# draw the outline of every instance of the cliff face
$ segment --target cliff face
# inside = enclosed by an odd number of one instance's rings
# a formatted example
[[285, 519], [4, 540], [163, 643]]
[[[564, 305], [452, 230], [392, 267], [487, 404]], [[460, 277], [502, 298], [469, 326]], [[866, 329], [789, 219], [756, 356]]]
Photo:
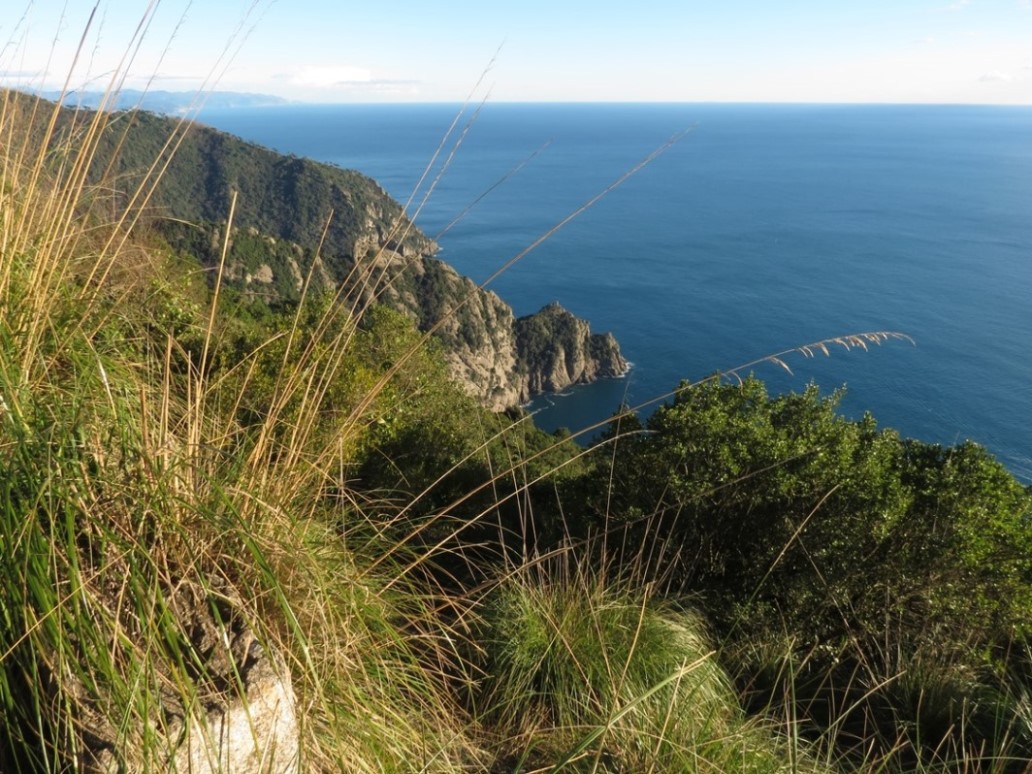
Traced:
[[[349, 302], [359, 312], [381, 302], [412, 317], [423, 331], [435, 329], [455, 378], [485, 405], [495, 410], [518, 405], [536, 394], [624, 372], [626, 365], [612, 336], [592, 336], [588, 324], [555, 305], [517, 322], [511, 308], [493, 293], [481, 289], [434, 256], [438, 246], [408, 220], [399, 204], [371, 179], [356, 172], [277, 153], [210, 128], [194, 125], [188, 129], [150, 202], [146, 220], [173, 248], [191, 254], [209, 268], [217, 265], [233, 192], [237, 199], [225, 279], [246, 294], [273, 302], [297, 300], [306, 281], [313, 291], [345, 289]], [[128, 202], [142, 171], [163, 154], [164, 143], [177, 127], [173, 119], [132, 111], [115, 120], [93, 167], [113, 172], [121, 187], [110, 195]]]
[[520, 404], [528, 399], [521, 387], [517, 369], [518, 361], [514, 315], [512, 309], [494, 293], [480, 289], [472, 280], [459, 274], [450, 265], [423, 255], [401, 271], [381, 299], [386, 303], [412, 316], [422, 330], [428, 330], [443, 321], [435, 334], [442, 344], [453, 377], [483, 404], [495, 411]]
[[557, 303], [552, 303], [533, 315], [516, 319], [516, 334], [519, 370], [525, 393], [529, 395], [562, 390], [573, 384], [592, 382], [599, 378], [619, 376], [627, 372], [628, 364], [621, 354], [616, 340], [610, 333], [593, 334], [588, 323], [576, 317]]

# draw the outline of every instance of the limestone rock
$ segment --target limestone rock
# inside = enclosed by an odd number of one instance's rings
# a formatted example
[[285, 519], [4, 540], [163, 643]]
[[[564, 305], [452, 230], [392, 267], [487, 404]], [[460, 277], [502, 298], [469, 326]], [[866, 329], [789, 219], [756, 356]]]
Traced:
[[435, 329], [454, 378], [484, 405], [496, 411], [522, 404], [537, 394], [559, 391], [571, 385], [624, 374], [628, 367], [612, 334], [592, 334], [589, 324], [555, 303], [528, 317], [516, 319], [512, 309], [494, 293], [484, 290], [443, 262], [426, 256], [406, 260], [396, 257], [389, 275], [388, 291], [379, 295], [381, 301], [412, 316], [422, 330]]
[[[196, 774], [226, 774], [233, 772], [264, 774], [296, 774], [299, 769], [299, 729], [296, 711], [296, 700], [288, 670], [277, 655], [263, 648], [240, 614], [241, 607], [230, 595], [204, 590], [193, 584], [181, 584], [169, 604], [193, 654], [184, 660], [188, 674], [168, 678], [171, 684], [188, 679], [197, 698], [184, 708], [181, 690], [167, 689], [149, 719], [149, 729], [117, 735], [117, 731], [82, 702], [79, 712], [84, 716], [83, 753], [78, 769], [91, 774], [111, 774], [122, 771], [153, 770], [159, 763], [163, 770]], [[144, 738], [150, 738], [146, 749], [134, 747]]]
[[621, 354], [613, 334], [593, 334], [588, 323], [576, 317], [557, 303], [552, 303], [533, 315], [519, 318], [515, 324], [520, 372], [527, 393], [531, 395], [562, 390], [573, 384], [592, 382], [600, 378], [619, 376], [627, 372], [628, 364]]
[[282, 664], [264, 652], [260, 645], [251, 638], [241, 675], [243, 690], [210, 707], [203, 717], [194, 716], [186, 727], [183, 740], [174, 755], [174, 771], [217, 774], [221, 772], [261, 772], [265, 774], [293, 774], [298, 771], [298, 726], [295, 711], [296, 700], [290, 680]]

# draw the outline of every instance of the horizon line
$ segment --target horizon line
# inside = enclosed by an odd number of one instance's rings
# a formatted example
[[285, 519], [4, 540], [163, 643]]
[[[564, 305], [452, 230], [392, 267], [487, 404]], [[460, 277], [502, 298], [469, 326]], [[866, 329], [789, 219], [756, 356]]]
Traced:
[[[893, 100], [849, 100], [753, 99], [564, 99], [542, 98], [538, 99], [492, 99], [483, 101], [483, 105], [595, 105], [660, 106], [691, 105], [832, 107], [836, 106], [905, 107], [981, 107], [1032, 108], [1032, 102], [986, 102], [937, 100], [919, 101]], [[230, 95], [271, 100], [269, 105], [226, 107], [220, 109], [320, 106], [454, 106], [468, 103], [460, 99], [393, 100], [385, 99], [333, 99], [327, 100], [297, 99], [259, 91], [243, 91], [231, 89], [214, 89], [207, 91], [184, 89], [153, 89], [123, 88], [116, 92], [141, 96], [179, 95], [200, 98]], [[66, 99], [76, 96], [101, 96], [108, 92], [98, 89], [70, 89], [31, 87], [4, 84], [0, 80], [0, 90], [6, 89], [54, 100], [63, 93]]]

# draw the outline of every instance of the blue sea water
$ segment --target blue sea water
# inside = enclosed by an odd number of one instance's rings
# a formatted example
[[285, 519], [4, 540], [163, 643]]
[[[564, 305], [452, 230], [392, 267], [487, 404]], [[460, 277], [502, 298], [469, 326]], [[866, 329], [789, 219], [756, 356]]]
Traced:
[[[453, 147], [446, 144], [423, 184], [436, 183], [425, 206], [419, 197], [409, 206], [423, 230], [439, 239], [442, 258], [480, 282], [681, 130], [689, 134], [494, 280], [490, 287], [524, 315], [555, 299], [600, 330], [613, 330], [634, 367], [628, 377], [576, 388], [564, 396], [544, 396], [533, 403], [539, 425], [576, 429], [601, 421], [622, 402], [636, 404], [671, 391], [681, 379], [693, 380], [811, 342], [853, 333], [885, 330], [906, 333], [917, 345], [892, 340], [864, 351], [831, 347], [831, 357], [784, 356], [792, 374], [770, 362], [751, 368], [775, 390], [801, 389], [812, 380], [828, 391], [847, 385], [841, 411], [853, 417], [868, 411], [906, 436], [947, 444], [970, 439], [985, 445], [1025, 482], [1032, 477], [1032, 108], [954, 106], [650, 105], [486, 105], [464, 133], [470, 111], [457, 123], [461, 145], [443, 169]], [[293, 106], [205, 111], [200, 120], [278, 150], [361, 170], [375, 178], [397, 199], [407, 201], [459, 110], [445, 105]], [[449, 229], [450, 222], [475, 201], [476, 205]]]

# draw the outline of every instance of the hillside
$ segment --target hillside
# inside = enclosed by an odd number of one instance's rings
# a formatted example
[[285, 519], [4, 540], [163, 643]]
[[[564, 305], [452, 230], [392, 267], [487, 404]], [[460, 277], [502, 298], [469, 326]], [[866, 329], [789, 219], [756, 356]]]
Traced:
[[[358, 316], [375, 304], [383, 304], [408, 316], [441, 342], [453, 376], [485, 405], [495, 410], [518, 406], [538, 393], [625, 372], [628, 366], [611, 336], [604, 347], [589, 335], [587, 323], [579, 321], [576, 336], [572, 327], [549, 327], [556, 347], [572, 354], [563, 366], [526, 352], [511, 308], [495, 294], [482, 289], [434, 257], [438, 247], [407, 219], [400, 205], [369, 178], [357, 172], [281, 154], [200, 125], [184, 125], [171, 118], [138, 111], [114, 114], [97, 147], [92, 173], [95, 184], [103, 176], [116, 182], [110, 205], [117, 210], [143, 203], [128, 201], [157, 158], [163, 162], [161, 180], [146, 203], [140, 226], [152, 228], [171, 248], [196, 258], [213, 275], [221, 252], [222, 232], [234, 193], [238, 198], [224, 280], [227, 285], [274, 306], [297, 301], [307, 284], [310, 293], [340, 292]], [[70, 122], [71, 111], [62, 111], [61, 122]], [[166, 145], [171, 136], [177, 136], [175, 147]]]

